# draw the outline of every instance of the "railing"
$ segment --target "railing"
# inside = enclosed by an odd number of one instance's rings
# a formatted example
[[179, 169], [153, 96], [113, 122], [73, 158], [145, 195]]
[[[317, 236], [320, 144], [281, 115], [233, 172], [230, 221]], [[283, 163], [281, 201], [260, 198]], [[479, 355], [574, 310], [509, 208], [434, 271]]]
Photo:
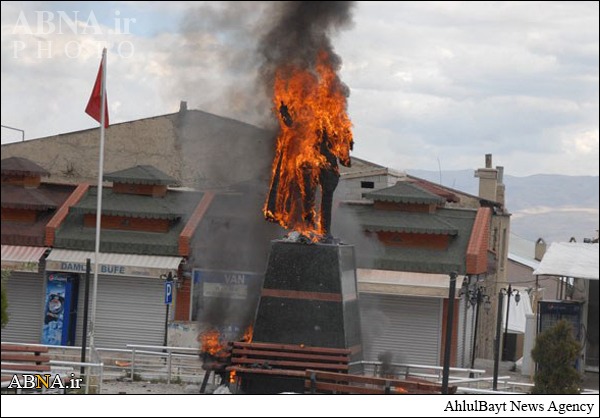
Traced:
[[[97, 388], [91, 393], [100, 393], [102, 388], [103, 376], [103, 365], [96, 353], [95, 359], [92, 351], [91, 357], [92, 361], [83, 363], [77, 360], [81, 358], [81, 347], [64, 346], [24, 343], [15, 343], [7, 342], [5, 343], [16, 345], [24, 345], [42, 347], [48, 347], [48, 352], [52, 358], [49, 362], [53, 372], [66, 379], [71, 377], [71, 372], [75, 376], [83, 377], [83, 388], [86, 394], [90, 392], [90, 388]], [[83, 369], [83, 373], [79, 372]]]
[[[102, 393], [102, 383], [107, 380], [123, 379], [174, 382], [200, 383], [204, 376], [205, 372], [202, 368], [202, 362], [199, 357], [199, 349], [193, 348], [138, 345], [128, 345], [125, 349], [105, 348], [87, 349], [89, 362], [81, 363], [81, 346], [60, 346], [37, 344], [26, 344], [31, 345], [48, 347], [52, 359], [51, 364], [58, 367], [70, 365], [78, 375], [84, 378], [83, 387], [86, 393]], [[12, 343], [10, 344], [25, 345], [21, 343]], [[79, 369], [83, 367], [83, 374]], [[213, 375], [213, 385], [215, 379]]]
[[[127, 348], [131, 350], [130, 376], [134, 378], [136, 373], [149, 372], [157, 372], [150, 367], [150, 370], [146, 367], [148, 363], [139, 360], [145, 356], [163, 359], [166, 363], [166, 369], [165, 371], [167, 383], [171, 383], [173, 368], [177, 369], [176, 377], [182, 380], [182, 369], [187, 369], [191, 368], [197, 373], [192, 377], [199, 377], [200, 374], [198, 368], [200, 364], [199, 358], [200, 350], [196, 348], [142, 345], [128, 344]], [[189, 364], [190, 359], [194, 364]], [[201, 370], [202, 374], [204, 374], [204, 370]]]
[[[479, 369], [450, 367], [449, 384], [458, 386], [457, 393], [479, 393], [483, 394], [490, 393], [504, 393], [519, 394], [528, 393], [533, 386], [533, 384], [510, 381], [511, 376], [502, 376], [498, 377], [500, 391], [493, 391], [489, 390], [493, 377], [485, 377], [486, 370]], [[364, 366], [364, 372], [366, 376], [370, 373], [374, 376], [379, 376], [384, 370], [386, 375], [396, 378], [417, 378], [431, 381], [437, 383], [442, 383], [443, 366], [437, 366], [417, 364], [397, 363], [389, 363], [384, 365], [378, 361], [360, 361], [350, 364], [351, 366], [361, 364]]]
[[[389, 363], [385, 365], [387, 373], [397, 378], [404, 377], [404, 378], [415, 377], [437, 381], [442, 379], [443, 367], [439, 366], [401, 363]], [[450, 373], [455, 375], [454, 379], [462, 378], [465, 376], [456, 376], [458, 374], [463, 374], [475, 378], [481, 377], [486, 371], [483, 369], [449, 367]], [[365, 366], [365, 374], [368, 374], [368, 370], [371, 370], [372, 375], [376, 376], [381, 374], [383, 367], [383, 363], [378, 361], [360, 361], [349, 364], [351, 366], [361, 364]], [[451, 375], [450, 379], [454, 378]]]
[[96, 388], [92, 393], [100, 394], [102, 389], [103, 375], [103, 363], [80, 362], [72, 361], [50, 360], [50, 366], [58, 366], [59, 368], [68, 367], [74, 372], [82, 367], [85, 370], [83, 374], [78, 375], [83, 378], [85, 394], [90, 394], [90, 388]]

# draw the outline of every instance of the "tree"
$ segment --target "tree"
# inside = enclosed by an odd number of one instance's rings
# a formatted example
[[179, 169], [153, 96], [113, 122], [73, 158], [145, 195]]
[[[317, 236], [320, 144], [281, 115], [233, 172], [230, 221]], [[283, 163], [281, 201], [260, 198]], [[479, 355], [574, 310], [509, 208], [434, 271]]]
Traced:
[[578, 358], [582, 348], [580, 343], [574, 338], [571, 324], [565, 320], [561, 320], [537, 336], [535, 346], [531, 353], [533, 360], [537, 362], [538, 369], [535, 375], [533, 394], [576, 394], [580, 393], [581, 376], [575, 367], [575, 363]]
[[7, 295], [5, 287], [5, 279], [10, 275], [10, 271], [2, 270], [1, 291], [1, 328], [4, 328], [7, 324], [9, 319], [8, 310], [8, 304]]

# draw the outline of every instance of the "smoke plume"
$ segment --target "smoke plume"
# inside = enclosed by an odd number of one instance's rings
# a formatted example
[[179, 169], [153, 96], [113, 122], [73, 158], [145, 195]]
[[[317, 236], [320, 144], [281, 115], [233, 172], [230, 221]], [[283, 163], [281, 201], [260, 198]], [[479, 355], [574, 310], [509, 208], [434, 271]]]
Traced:
[[275, 119], [271, 110], [272, 91], [274, 71], [278, 66], [292, 64], [304, 69], [313, 68], [318, 51], [323, 50], [328, 52], [337, 71], [341, 65], [341, 60], [334, 52], [331, 39], [339, 30], [350, 27], [353, 2], [342, 1], [306, 2], [206, 2], [189, 10], [182, 24], [183, 42], [172, 55], [171, 65], [179, 67], [178, 74], [184, 74], [169, 87], [169, 95], [178, 94], [179, 98], [188, 100], [191, 107], [232, 118], [266, 128], [275, 127]]

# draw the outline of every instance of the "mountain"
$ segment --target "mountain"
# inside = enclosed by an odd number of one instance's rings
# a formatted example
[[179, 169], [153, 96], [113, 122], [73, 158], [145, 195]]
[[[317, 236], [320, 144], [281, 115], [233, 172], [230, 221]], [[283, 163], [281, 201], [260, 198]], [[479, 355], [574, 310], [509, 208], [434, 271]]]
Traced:
[[[579, 243], [585, 238], [596, 237], [599, 223], [599, 176], [575, 176], [540, 174], [523, 177], [504, 175], [504, 183], [506, 187], [506, 206], [511, 213], [511, 232], [529, 240], [534, 241], [541, 237], [549, 243], [555, 241], [567, 241], [574, 236]], [[474, 170], [444, 171], [440, 172], [420, 170], [409, 170], [408, 174], [438, 183], [442, 185], [474, 195], [478, 195], [478, 179], [474, 177]]]

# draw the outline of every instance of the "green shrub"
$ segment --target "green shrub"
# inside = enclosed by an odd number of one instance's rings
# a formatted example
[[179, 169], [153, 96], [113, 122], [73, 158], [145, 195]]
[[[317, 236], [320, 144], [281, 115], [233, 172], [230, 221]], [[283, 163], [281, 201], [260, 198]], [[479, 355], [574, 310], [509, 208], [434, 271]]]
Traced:
[[565, 320], [561, 320], [552, 327], [546, 330], [537, 336], [535, 346], [531, 353], [533, 360], [537, 363], [538, 367], [534, 380], [535, 385], [532, 394], [579, 394], [582, 379], [574, 364], [578, 358], [582, 348], [580, 344], [573, 335], [571, 324]]

